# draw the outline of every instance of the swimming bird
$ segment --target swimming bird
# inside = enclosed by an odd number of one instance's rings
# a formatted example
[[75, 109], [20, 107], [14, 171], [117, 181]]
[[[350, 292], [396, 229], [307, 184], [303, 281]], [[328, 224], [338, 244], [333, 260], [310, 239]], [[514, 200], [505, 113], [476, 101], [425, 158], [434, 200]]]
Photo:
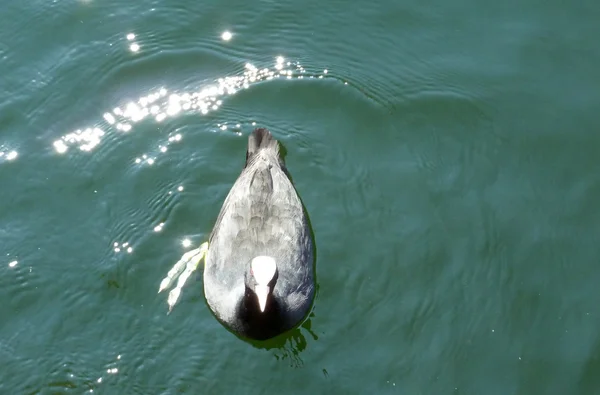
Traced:
[[260, 128], [253, 131], [248, 139], [245, 166], [226, 197], [208, 241], [197, 249], [184, 254], [161, 283], [159, 292], [168, 287], [179, 275], [177, 287], [170, 292], [168, 300], [169, 312], [173, 308], [188, 277], [196, 268], [201, 260], [205, 258], [203, 278], [204, 294], [209, 308], [223, 325], [243, 337], [258, 340], [266, 340], [292, 329], [304, 319], [312, 306], [315, 293], [314, 258], [314, 242], [306, 211], [295, 188], [280, 152], [279, 143], [267, 129]]

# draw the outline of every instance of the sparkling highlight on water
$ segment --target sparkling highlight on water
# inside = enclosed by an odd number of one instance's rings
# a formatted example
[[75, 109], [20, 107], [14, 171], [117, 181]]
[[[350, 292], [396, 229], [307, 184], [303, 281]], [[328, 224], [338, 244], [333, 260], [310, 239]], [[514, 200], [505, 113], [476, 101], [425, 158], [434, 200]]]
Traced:
[[224, 41], [228, 41], [231, 40], [232, 36], [233, 36], [231, 32], [227, 31], [226, 31], [222, 33], [221, 37]]
[[[184, 114], [196, 113], [204, 115], [217, 110], [223, 105], [224, 99], [261, 82], [276, 79], [304, 79], [306, 74], [306, 69], [298, 63], [289, 61], [282, 56], [277, 56], [273, 68], [266, 67], [260, 68], [251, 63], [246, 63], [243, 71], [238, 75], [222, 77], [217, 79], [211, 84], [191, 92], [172, 92], [163, 87], [122, 105], [118, 105], [111, 110], [104, 112], [101, 119], [96, 125], [70, 132], [53, 142], [53, 147], [56, 153], [65, 154], [72, 148], [77, 148], [81, 151], [91, 151], [101, 144], [107, 133], [133, 133], [137, 123], [151, 121], [161, 123]], [[126, 37], [134, 51], [139, 50], [139, 45], [131, 40], [137, 39], [134, 33], [129, 33]], [[327, 68], [319, 74], [309, 76], [309, 78], [329, 76]], [[150, 160], [137, 158], [134, 162], [153, 164], [155, 159]], [[169, 137], [169, 142], [181, 140], [181, 134]], [[162, 144], [163, 148], [159, 148], [159, 152], [165, 152], [167, 144]], [[229, 129], [227, 125], [219, 125], [223, 131]], [[226, 31], [222, 36], [229, 37], [226, 33], [233, 34]], [[9, 157], [16, 157], [16, 152]]]
[[19, 155], [17, 151], [13, 150], [8, 150], [2, 145], [0, 145], [0, 161], [11, 161], [15, 160], [18, 156]]

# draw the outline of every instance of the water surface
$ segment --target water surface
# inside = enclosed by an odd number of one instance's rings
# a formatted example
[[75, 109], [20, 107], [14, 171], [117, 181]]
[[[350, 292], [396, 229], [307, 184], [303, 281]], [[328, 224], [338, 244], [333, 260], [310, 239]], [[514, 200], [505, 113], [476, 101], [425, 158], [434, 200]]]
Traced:
[[[11, 2], [0, 15], [0, 295], [0, 394], [324, 393], [371, 394], [590, 394], [600, 393], [599, 280], [599, 130], [596, 110], [600, 102], [600, 51], [598, 47], [600, 6], [594, 3], [524, 2], [319, 2], [165, 1], [137, 2], [84, 0], [67, 2]], [[309, 322], [279, 341], [262, 346], [240, 340], [215, 321], [204, 301], [200, 276], [187, 285], [173, 313], [167, 316], [166, 295], [155, 293], [168, 268], [186, 251], [206, 240], [226, 194], [243, 166], [247, 135], [256, 127], [268, 127], [287, 148], [287, 163], [310, 216], [317, 244], [318, 297]]]

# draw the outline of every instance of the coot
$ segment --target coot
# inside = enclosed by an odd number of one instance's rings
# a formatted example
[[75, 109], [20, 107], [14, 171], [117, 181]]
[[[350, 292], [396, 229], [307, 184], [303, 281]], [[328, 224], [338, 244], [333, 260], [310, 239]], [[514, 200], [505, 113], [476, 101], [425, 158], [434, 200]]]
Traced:
[[313, 237], [304, 207], [294, 187], [279, 149], [279, 143], [266, 128], [258, 128], [249, 136], [245, 166], [225, 200], [208, 241], [199, 248], [184, 255], [161, 284], [159, 292], [169, 286], [177, 275], [186, 267], [179, 279], [177, 287], [169, 293], [169, 304], [170, 310], [176, 302], [182, 286], [204, 256], [205, 264], [203, 278], [205, 296], [209, 307], [220, 322], [234, 332], [244, 337], [261, 340], [274, 337], [296, 326], [305, 318], [312, 304], [315, 292]]

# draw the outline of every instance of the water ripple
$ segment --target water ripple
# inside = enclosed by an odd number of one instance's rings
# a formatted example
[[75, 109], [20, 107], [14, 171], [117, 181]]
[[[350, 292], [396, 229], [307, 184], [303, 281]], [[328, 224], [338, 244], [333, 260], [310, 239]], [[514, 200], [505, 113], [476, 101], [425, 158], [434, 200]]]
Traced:
[[223, 103], [224, 98], [234, 95], [240, 90], [247, 89], [260, 82], [275, 79], [282, 79], [302, 78], [306, 70], [299, 64], [288, 62], [282, 57], [278, 57], [273, 68], [259, 68], [249, 62], [245, 66], [245, 71], [241, 75], [218, 78], [215, 83], [194, 92], [170, 92], [164, 87], [141, 97], [105, 112], [102, 120], [94, 126], [79, 129], [64, 135], [53, 143], [54, 148], [58, 154], [65, 154], [72, 146], [82, 151], [92, 151], [104, 140], [111, 137], [115, 140], [117, 135], [130, 133], [136, 124], [147, 119], [151, 119], [158, 124], [168, 119], [183, 114], [198, 113], [205, 115], [218, 109]]

